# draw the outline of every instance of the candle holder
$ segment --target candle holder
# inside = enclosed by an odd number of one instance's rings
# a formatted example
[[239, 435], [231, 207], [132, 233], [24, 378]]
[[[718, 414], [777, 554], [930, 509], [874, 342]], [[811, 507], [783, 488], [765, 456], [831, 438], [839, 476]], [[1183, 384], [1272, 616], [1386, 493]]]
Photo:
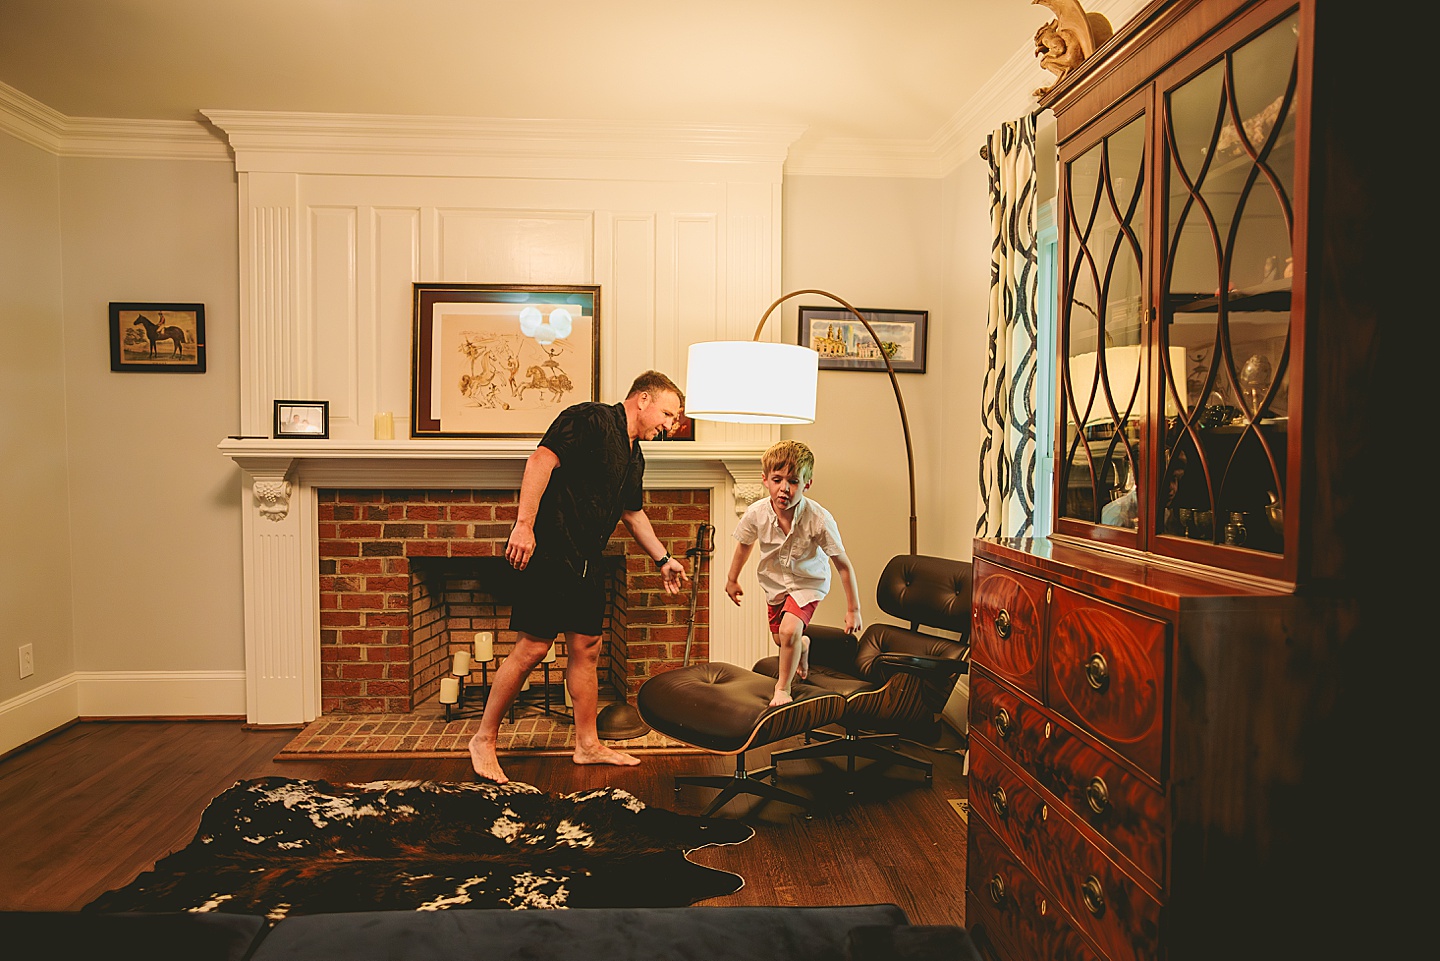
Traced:
[[[474, 664], [470, 650], [461, 650], [453, 654], [450, 675], [442, 678], [440, 699], [446, 723], [458, 718], [475, 716], [482, 711], [488, 691], [487, 663], [481, 661], [482, 683], [479, 687], [469, 684]], [[468, 702], [474, 702], [473, 706], [466, 707]]]
[[[538, 701], [542, 712], [548, 716], [558, 717], [573, 721], [573, 710], [566, 710], [552, 701], [552, 691], [553, 683], [550, 675], [551, 667], [557, 660], [558, 639], [547, 652], [540, 664], [543, 679], [538, 692], [531, 692], [531, 681], [527, 678], [519, 694], [511, 706], [509, 716], [511, 723], [515, 721], [519, 704], [523, 701], [533, 704]], [[563, 699], [565, 707], [571, 707], [567, 687]], [[562, 676], [561, 682], [562, 688], [564, 684]]]

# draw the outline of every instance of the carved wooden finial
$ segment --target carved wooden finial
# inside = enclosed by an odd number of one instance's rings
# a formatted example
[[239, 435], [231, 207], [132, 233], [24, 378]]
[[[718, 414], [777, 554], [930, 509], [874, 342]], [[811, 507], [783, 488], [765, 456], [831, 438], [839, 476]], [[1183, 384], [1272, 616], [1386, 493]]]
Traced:
[[1055, 18], [1039, 28], [1035, 35], [1036, 53], [1043, 67], [1056, 75], [1056, 81], [1049, 86], [1037, 89], [1034, 94], [1038, 97], [1048, 92], [1113, 35], [1113, 30], [1107, 18], [1099, 13], [1086, 13], [1077, 0], [1032, 0], [1032, 4], [1045, 6], [1055, 14]]

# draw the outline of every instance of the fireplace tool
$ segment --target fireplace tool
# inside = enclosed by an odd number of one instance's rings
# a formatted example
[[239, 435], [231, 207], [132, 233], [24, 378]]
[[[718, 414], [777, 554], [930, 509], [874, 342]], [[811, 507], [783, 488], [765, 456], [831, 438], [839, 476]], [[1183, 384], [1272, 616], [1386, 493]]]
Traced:
[[686, 556], [693, 559], [691, 581], [691, 593], [687, 634], [682, 665], [686, 667], [690, 666], [692, 645], [694, 635], [702, 564], [714, 551], [713, 536], [716, 528], [709, 523], [700, 525], [695, 546], [686, 551]]
[[[637, 710], [628, 702], [628, 694], [625, 699], [611, 704], [600, 710], [597, 716], [597, 730], [601, 738], [619, 740], [635, 738], [647, 734], [651, 729], [640, 716]], [[699, 569], [701, 560], [713, 551], [713, 525], [703, 523], [698, 532], [695, 546], [686, 550], [686, 556], [696, 558], [693, 565], [689, 624], [683, 664], [689, 664], [698, 596]]]

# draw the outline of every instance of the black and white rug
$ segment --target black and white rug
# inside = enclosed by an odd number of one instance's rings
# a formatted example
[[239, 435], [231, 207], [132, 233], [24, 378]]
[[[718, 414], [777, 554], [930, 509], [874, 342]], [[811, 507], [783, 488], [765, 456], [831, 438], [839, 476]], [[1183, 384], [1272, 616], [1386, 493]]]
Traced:
[[607, 788], [556, 796], [523, 783], [389, 781], [349, 784], [270, 777], [238, 782], [207, 805], [194, 840], [125, 887], [105, 893], [85, 907], [86, 911], [214, 911], [264, 915], [276, 921], [289, 915], [370, 910], [523, 909], [681, 906], [740, 890], [742, 877], [695, 864], [685, 854], [705, 846], [737, 844], [753, 836], [753, 829], [737, 821], [684, 815], [647, 806], [626, 791]]

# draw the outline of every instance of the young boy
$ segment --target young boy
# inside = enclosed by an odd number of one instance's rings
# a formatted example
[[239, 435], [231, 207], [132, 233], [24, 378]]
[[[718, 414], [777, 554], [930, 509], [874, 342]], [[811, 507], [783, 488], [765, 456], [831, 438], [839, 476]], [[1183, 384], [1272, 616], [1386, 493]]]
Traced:
[[780, 653], [778, 676], [770, 707], [791, 703], [792, 678], [806, 679], [809, 672], [809, 639], [803, 633], [821, 599], [830, 591], [830, 562], [839, 570], [848, 605], [843, 625], [847, 633], [859, 633], [862, 626], [856, 578], [831, 513], [804, 495], [813, 482], [814, 455], [806, 445], [795, 441], [781, 441], [771, 446], [762, 456], [762, 483], [770, 496], [751, 505], [739, 522], [733, 535], [738, 541], [729, 568], [725, 590], [737, 606], [743, 593], [737, 579], [757, 542], [761, 549], [756, 571], [769, 607], [769, 628]]

